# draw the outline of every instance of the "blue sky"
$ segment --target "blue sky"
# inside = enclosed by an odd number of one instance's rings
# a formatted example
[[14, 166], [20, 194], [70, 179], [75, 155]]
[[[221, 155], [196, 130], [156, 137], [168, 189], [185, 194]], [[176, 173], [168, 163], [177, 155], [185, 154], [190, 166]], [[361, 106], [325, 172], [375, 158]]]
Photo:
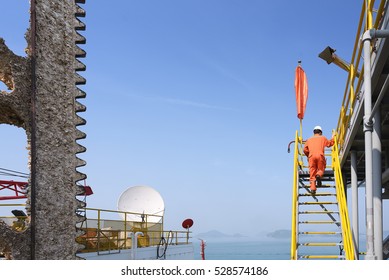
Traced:
[[[291, 224], [292, 154], [287, 154], [287, 147], [299, 128], [295, 103], [294, 76], [297, 61], [301, 60], [308, 79], [309, 93], [307, 108], [303, 124], [303, 138], [310, 137], [313, 126], [321, 124], [327, 137], [336, 126], [347, 77], [344, 71], [319, 59], [318, 54], [328, 45], [336, 49], [339, 56], [349, 61], [354, 43], [362, 1], [344, 0], [309, 1], [213, 0], [119, 0], [107, 2], [89, 0], [85, 5], [87, 30], [81, 33], [87, 38], [87, 58], [82, 60], [87, 65], [85, 90], [88, 96], [83, 102], [88, 108], [82, 115], [87, 121], [87, 125], [81, 128], [88, 136], [80, 142], [88, 151], [80, 156], [88, 163], [80, 170], [88, 175], [87, 183], [94, 189], [94, 195], [88, 198], [88, 206], [109, 209], [115, 208], [120, 195], [127, 187], [135, 185], [148, 185], [159, 191], [165, 202], [165, 228], [180, 229], [182, 220], [191, 217], [194, 221], [193, 232], [198, 233], [215, 229], [230, 234], [237, 232], [249, 235], [280, 229], [289, 229]], [[24, 34], [28, 24], [28, 0], [22, 1], [2, 1], [0, 36], [15, 53], [24, 55], [25, 42]], [[24, 131], [1, 124], [0, 133], [2, 139], [0, 167], [27, 172]]]

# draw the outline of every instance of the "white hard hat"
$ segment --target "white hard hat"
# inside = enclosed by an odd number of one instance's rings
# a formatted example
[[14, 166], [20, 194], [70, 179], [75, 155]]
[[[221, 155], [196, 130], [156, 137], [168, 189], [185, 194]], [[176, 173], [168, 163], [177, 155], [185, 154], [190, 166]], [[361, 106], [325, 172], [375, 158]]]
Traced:
[[315, 125], [314, 130], [318, 130], [322, 131], [322, 130], [321, 126], [316, 126]]

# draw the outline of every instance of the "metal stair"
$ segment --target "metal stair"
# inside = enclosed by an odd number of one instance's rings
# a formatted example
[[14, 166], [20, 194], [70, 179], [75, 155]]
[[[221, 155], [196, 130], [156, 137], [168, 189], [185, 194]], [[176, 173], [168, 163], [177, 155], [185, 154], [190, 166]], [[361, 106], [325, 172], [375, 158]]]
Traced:
[[315, 194], [312, 194], [309, 189], [310, 185], [309, 178], [309, 168], [306, 157], [303, 151], [304, 141], [296, 130], [295, 140], [290, 143], [295, 142], [294, 153], [292, 203], [291, 250], [291, 260], [306, 259], [342, 259], [353, 260], [357, 258], [352, 238], [350, 223], [348, 215], [348, 210], [339, 158], [339, 154], [337, 142], [337, 138], [333, 137], [335, 142], [331, 150], [326, 149], [325, 152], [327, 163], [326, 169], [321, 179], [322, 183], [318, 186]]
[[344, 259], [342, 240], [341, 222], [339, 218], [339, 213], [334, 180], [334, 174], [332, 170], [326, 170], [322, 179], [322, 186], [317, 188], [316, 194], [311, 194], [309, 190], [309, 172], [300, 170], [299, 175], [298, 209], [297, 214], [297, 259]]

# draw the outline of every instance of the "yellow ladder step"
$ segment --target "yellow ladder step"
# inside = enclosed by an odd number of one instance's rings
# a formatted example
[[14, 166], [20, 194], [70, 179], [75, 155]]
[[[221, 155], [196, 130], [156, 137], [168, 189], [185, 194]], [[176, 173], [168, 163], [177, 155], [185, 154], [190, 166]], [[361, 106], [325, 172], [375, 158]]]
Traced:
[[336, 205], [339, 203], [335, 202], [331, 202], [329, 201], [323, 202], [316, 201], [314, 202], [299, 202], [299, 205], [319, 205], [323, 204], [328, 205]]
[[299, 214], [337, 214], [340, 212], [336, 211], [303, 211], [299, 212]]
[[311, 234], [326, 235], [331, 235], [340, 234], [340, 232], [299, 232], [299, 234], [306, 234], [304, 235]]
[[302, 255], [304, 256], [300, 256], [300, 258], [307, 259], [344, 259], [344, 256], [340, 255]]
[[[322, 186], [317, 186], [318, 189], [327, 188], [335, 188], [336, 186], [334, 185], [322, 184]], [[310, 187], [310, 185], [306, 184], [308, 185], [300, 186], [298, 187], [301, 189], [309, 189]]]
[[340, 246], [341, 244], [342, 243], [330, 242], [305, 242], [307, 243], [303, 243], [297, 244], [300, 246]]
[[340, 221], [299, 221], [300, 224], [331, 224], [340, 223]]
[[[302, 166], [306, 169], [304, 170], [300, 170], [299, 172], [299, 176], [304, 177], [309, 177], [310, 175], [309, 171], [309, 167], [308, 165], [304, 165]], [[324, 172], [323, 178], [324, 177], [333, 177], [334, 173], [331, 165], [326, 166], [327, 169]]]
[[316, 192], [316, 194], [312, 195], [311, 193], [307, 193], [299, 194], [299, 196], [336, 196], [336, 194], [334, 193], [326, 193]]

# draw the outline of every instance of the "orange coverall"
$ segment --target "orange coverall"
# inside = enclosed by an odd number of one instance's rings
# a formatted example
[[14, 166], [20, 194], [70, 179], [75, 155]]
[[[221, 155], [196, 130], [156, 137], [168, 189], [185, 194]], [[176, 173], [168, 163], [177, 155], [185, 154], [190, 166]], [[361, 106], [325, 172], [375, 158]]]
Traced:
[[305, 143], [303, 151], [308, 158], [309, 167], [310, 175], [310, 189], [315, 192], [316, 188], [316, 175], [321, 177], [324, 175], [324, 171], [326, 167], [326, 160], [324, 155], [324, 151], [325, 147], [330, 147], [334, 145], [334, 139], [328, 140], [326, 137], [319, 134], [314, 134], [314, 136], [308, 139]]

